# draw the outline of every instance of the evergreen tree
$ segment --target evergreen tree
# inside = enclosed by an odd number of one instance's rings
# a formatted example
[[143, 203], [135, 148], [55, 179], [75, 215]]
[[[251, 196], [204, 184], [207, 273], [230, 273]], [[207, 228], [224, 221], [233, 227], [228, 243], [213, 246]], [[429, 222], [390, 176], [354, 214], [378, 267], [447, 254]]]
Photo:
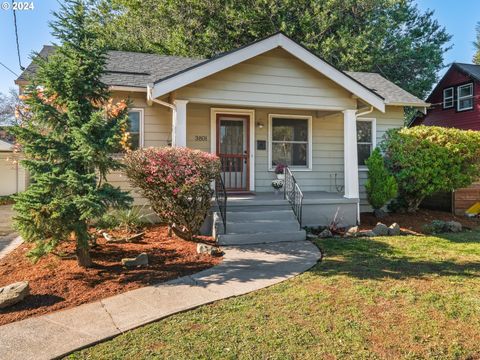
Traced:
[[54, 249], [60, 242], [69, 240], [76, 241], [77, 258], [80, 266], [87, 267], [92, 265], [89, 250], [89, 226], [92, 220], [100, 216], [110, 207], [125, 207], [132, 201], [128, 194], [106, 182], [106, 176], [111, 170], [119, 169], [122, 165], [111, 155], [120, 149], [125, 140], [128, 117], [126, 101], [114, 104], [110, 100], [108, 89], [100, 80], [106, 61], [106, 50], [93, 31], [90, 14], [91, 10], [82, 0], [68, 0], [55, 15], [55, 21], [51, 23], [52, 33], [60, 42], [52, 55], [45, 59], [37, 55], [34, 60], [39, 68], [22, 96], [26, 107], [22, 112], [29, 115], [13, 131], [24, 154], [23, 166], [29, 171], [31, 183], [26, 191], [17, 195], [14, 208], [18, 214], [14, 219], [16, 227], [24, 239], [36, 245], [29, 255], [36, 259]]
[[379, 210], [397, 195], [398, 188], [396, 180], [389, 172], [385, 165], [384, 160], [379, 148], [376, 148], [371, 155], [365, 162], [368, 168], [368, 178], [365, 184], [365, 187], [367, 195], [367, 199], [375, 211]]
[[476, 38], [473, 44], [476, 50], [476, 51], [472, 60], [474, 64], [480, 65], [480, 22], [478, 22], [476, 26]]

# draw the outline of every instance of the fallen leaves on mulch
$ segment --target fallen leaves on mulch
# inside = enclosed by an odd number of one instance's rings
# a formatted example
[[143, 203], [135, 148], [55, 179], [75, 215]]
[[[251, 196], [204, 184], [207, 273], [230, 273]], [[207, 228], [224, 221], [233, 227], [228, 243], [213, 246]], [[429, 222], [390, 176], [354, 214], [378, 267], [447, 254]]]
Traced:
[[[196, 254], [196, 243], [182, 240], [176, 237], [167, 237], [167, 226], [157, 225], [148, 228], [140, 241], [133, 243], [109, 243], [100, 235], [97, 240], [98, 246], [90, 251], [95, 264], [93, 268], [85, 269], [78, 266], [76, 259], [64, 260], [52, 254], [40, 259], [35, 265], [25, 256], [32, 244], [23, 244], [0, 261], [0, 287], [19, 281], [28, 280], [30, 285], [30, 294], [20, 303], [0, 311], [0, 325], [20, 320], [25, 318], [75, 306], [104, 298], [130, 290], [194, 273], [213, 266], [221, 262], [221, 257], [215, 257], [205, 254]], [[145, 251], [149, 258], [149, 266], [145, 268], [127, 269], [121, 266], [121, 259], [136, 256]], [[58, 247], [56, 253], [74, 254], [74, 245], [71, 241]], [[213, 244], [214, 240], [210, 237], [200, 237], [198, 241]]]
[[361, 213], [361, 223], [360, 230], [370, 230], [379, 222], [386, 224], [388, 226], [395, 222], [399, 224], [402, 230], [412, 231], [418, 233], [423, 233], [423, 225], [430, 224], [433, 220], [452, 221], [456, 221], [461, 223], [464, 227], [472, 229], [476, 228], [480, 226], [480, 221], [479, 219], [456, 216], [447, 212], [421, 209], [414, 214], [404, 213], [390, 213], [385, 217], [381, 219], [376, 218], [372, 213]]

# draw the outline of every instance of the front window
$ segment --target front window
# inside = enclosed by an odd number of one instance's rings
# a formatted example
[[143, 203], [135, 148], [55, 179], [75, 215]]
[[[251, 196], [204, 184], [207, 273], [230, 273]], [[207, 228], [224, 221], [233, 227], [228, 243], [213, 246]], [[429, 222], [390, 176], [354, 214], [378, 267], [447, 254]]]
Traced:
[[143, 127], [142, 125], [143, 117], [143, 111], [133, 109], [128, 112], [128, 127], [127, 131], [129, 134], [129, 148], [132, 150], [136, 150], [142, 147], [142, 136], [141, 132]]
[[291, 167], [302, 168], [309, 168], [310, 164], [309, 158], [311, 150], [310, 137], [311, 117], [297, 116], [291, 116], [291, 117], [271, 115], [271, 129], [270, 146], [271, 152], [270, 167], [273, 168], [279, 164], [284, 164]]
[[444, 109], [451, 108], [454, 106], [454, 89], [455, 88], [451, 87], [443, 90], [443, 107]]
[[357, 147], [358, 165], [362, 167], [366, 166], [365, 162], [370, 156], [372, 152], [375, 147], [375, 120], [373, 119], [371, 120], [357, 120]]
[[458, 101], [457, 104], [457, 110], [460, 111], [468, 110], [473, 108], [473, 85], [474, 84], [471, 83], [459, 86], [458, 85], [457, 92]]

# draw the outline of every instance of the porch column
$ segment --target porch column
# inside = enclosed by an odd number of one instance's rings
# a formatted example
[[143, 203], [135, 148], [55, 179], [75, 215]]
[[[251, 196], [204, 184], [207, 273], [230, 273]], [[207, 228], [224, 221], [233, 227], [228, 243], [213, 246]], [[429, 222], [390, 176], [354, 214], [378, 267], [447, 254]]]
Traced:
[[186, 132], [186, 124], [187, 106], [188, 100], [174, 100], [175, 109], [173, 109], [172, 118], [172, 147], [186, 147], [187, 144], [186, 139], [187, 139]]
[[356, 110], [349, 110], [343, 110], [344, 118], [344, 196], [347, 198], [359, 198], [359, 184], [357, 144], [356, 114]]

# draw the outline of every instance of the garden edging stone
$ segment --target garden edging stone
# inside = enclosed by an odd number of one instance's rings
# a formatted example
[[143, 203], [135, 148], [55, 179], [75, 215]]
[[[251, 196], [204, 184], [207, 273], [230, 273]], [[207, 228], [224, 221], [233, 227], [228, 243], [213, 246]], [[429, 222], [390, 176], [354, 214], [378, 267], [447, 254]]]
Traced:
[[321, 257], [319, 249], [309, 241], [290, 242], [230, 247], [223, 248], [225, 255], [221, 264], [193, 275], [183, 277], [161, 284], [144, 287], [80, 306], [0, 326], [0, 352], [2, 360], [31, 359], [41, 360], [62, 357], [74, 351], [113, 337], [124, 332], [177, 313], [219, 300], [248, 293], [287, 280], [313, 267]]

